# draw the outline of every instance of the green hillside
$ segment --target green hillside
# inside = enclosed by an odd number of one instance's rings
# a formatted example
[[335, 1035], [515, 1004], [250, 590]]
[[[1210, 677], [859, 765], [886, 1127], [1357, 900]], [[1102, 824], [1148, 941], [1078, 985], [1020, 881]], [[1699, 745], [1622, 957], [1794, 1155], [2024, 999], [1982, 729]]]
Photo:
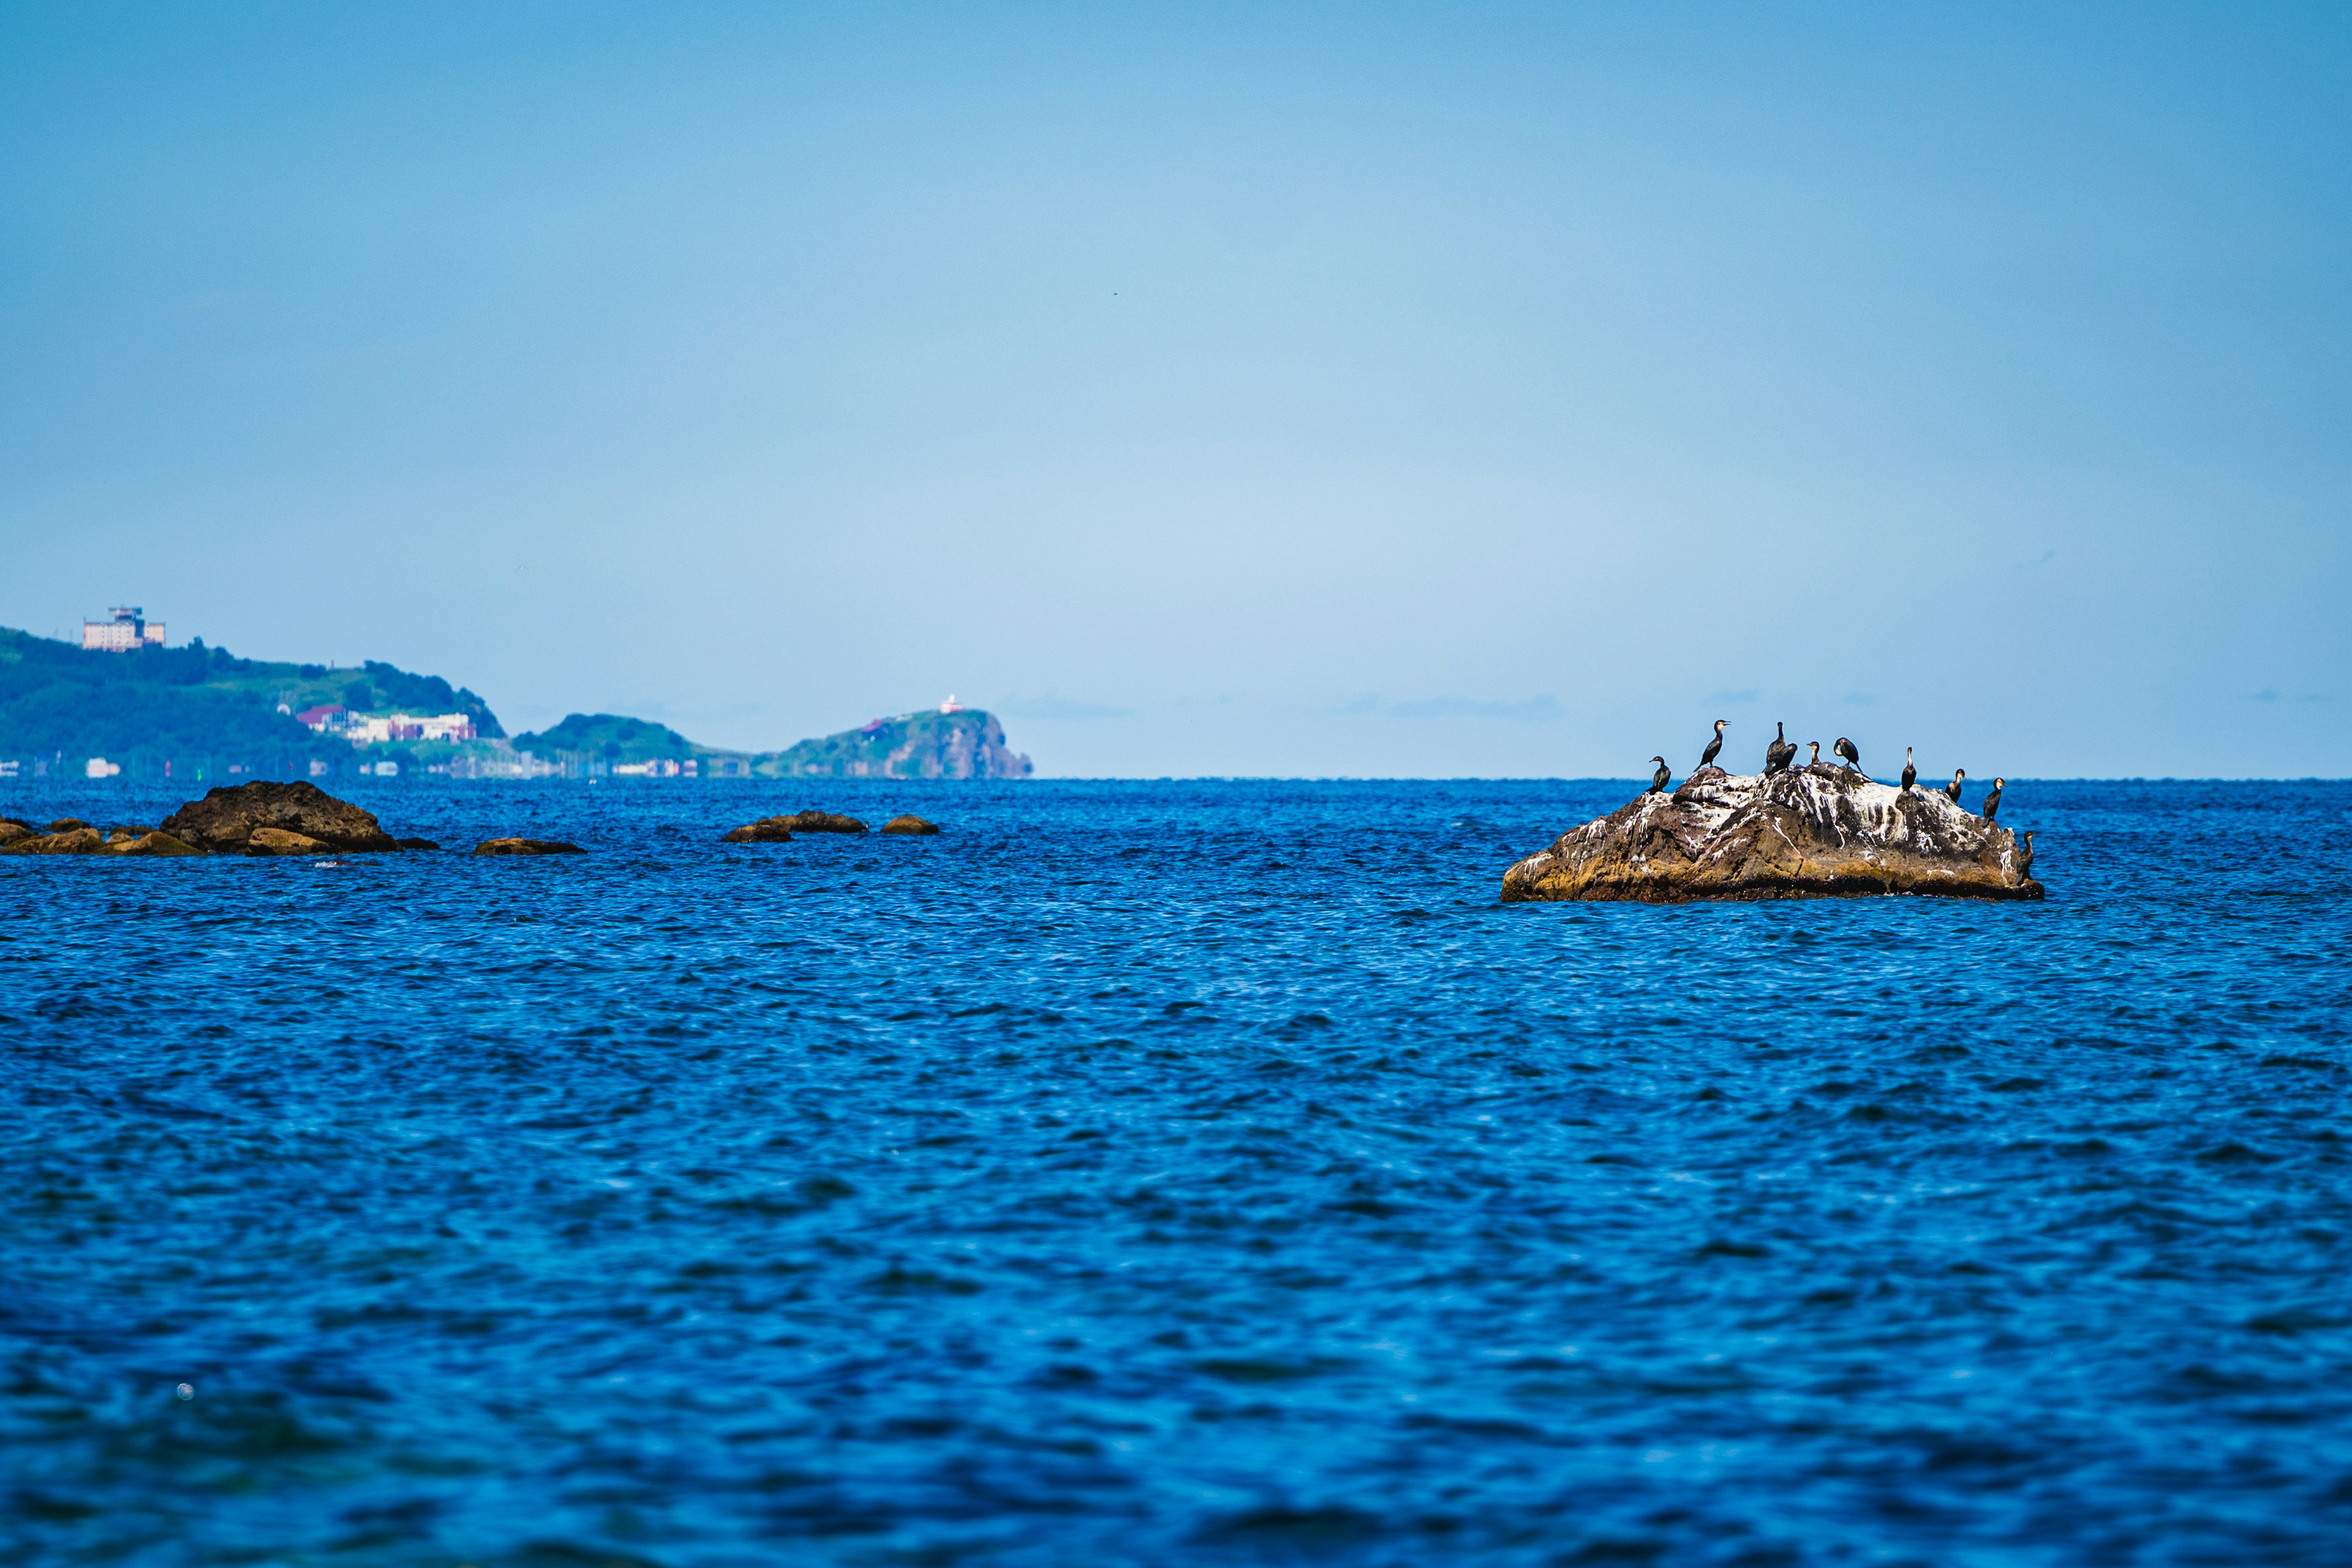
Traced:
[[0, 761], [16, 760], [26, 773], [52, 765], [79, 773], [89, 757], [121, 763], [128, 776], [152, 776], [173, 763], [175, 777], [213, 776], [233, 766], [257, 773], [299, 773], [316, 758], [338, 768], [354, 756], [347, 741], [313, 733], [288, 714], [327, 703], [361, 710], [403, 710], [429, 713], [467, 711], [486, 738], [504, 734], [485, 701], [468, 690], [373, 660], [358, 669], [242, 658], [196, 639], [182, 648], [146, 647], [126, 652], [94, 651], [10, 628], [0, 628]]
[[[171, 774], [193, 783], [247, 776], [327, 776], [383, 766], [478, 777], [600, 774], [675, 763], [654, 771], [681, 777], [687, 763], [698, 777], [843, 777], [976, 779], [1027, 777], [1032, 764], [1007, 748], [997, 719], [982, 710], [925, 710], [886, 719], [774, 752], [751, 753], [702, 746], [658, 722], [622, 715], [572, 713], [548, 730], [515, 736], [510, 746], [488, 705], [470, 690], [374, 660], [354, 668], [242, 658], [197, 640], [183, 647], [100, 651], [0, 627], [0, 776], [82, 772], [90, 759], [102, 758], [132, 778]], [[327, 705], [369, 715], [467, 713], [479, 740], [381, 742], [358, 749], [343, 734], [313, 732], [292, 715]]]
[[596, 759], [607, 763], [636, 763], [649, 761], [687, 759], [718, 753], [698, 746], [676, 731], [650, 721], [609, 714], [574, 713], [545, 731], [520, 734], [512, 739], [515, 748], [542, 756], [568, 755]]
[[512, 742], [516, 750], [591, 769], [667, 762], [697, 762], [705, 776], [966, 778], [1026, 777], [1031, 763], [1005, 749], [1000, 723], [981, 710], [925, 711], [887, 719], [777, 752], [749, 753], [700, 745], [659, 723], [620, 715], [572, 713], [548, 730], [517, 735]]

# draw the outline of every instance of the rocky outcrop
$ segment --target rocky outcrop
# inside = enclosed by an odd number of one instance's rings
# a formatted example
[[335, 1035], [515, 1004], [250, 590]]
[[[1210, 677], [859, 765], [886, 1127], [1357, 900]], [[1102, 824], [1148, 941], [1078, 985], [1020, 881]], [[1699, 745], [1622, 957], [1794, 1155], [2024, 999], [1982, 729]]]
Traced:
[[[184, 805], [162, 823], [160, 829], [202, 850], [219, 853], [393, 852], [403, 848], [403, 842], [384, 832], [374, 815], [327, 795], [309, 783], [257, 782], [212, 789], [202, 800]], [[321, 847], [318, 850], [283, 848], [283, 840], [256, 838], [265, 829], [311, 840]]]
[[941, 831], [938, 826], [920, 817], [911, 815], [900, 815], [887, 822], [878, 830], [884, 834], [914, 835], [937, 835]]
[[0, 847], [37, 835], [39, 831], [30, 824], [20, 819], [0, 818]]
[[2012, 900], [2040, 900], [2044, 889], [2028, 875], [2031, 860], [2010, 830], [1965, 811], [1938, 792], [1879, 784], [1844, 768], [1819, 765], [1765, 777], [1702, 769], [1671, 795], [1645, 793], [1611, 815], [1564, 834], [1550, 848], [1511, 866], [1504, 879], [1502, 900], [1628, 900], [1654, 902], [1915, 894]]
[[483, 841], [471, 852], [476, 856], [540, 856], [582, 854], [586, 853], [581, 847], [568, 842], [541, 840], [524, 837], [499, 837]]

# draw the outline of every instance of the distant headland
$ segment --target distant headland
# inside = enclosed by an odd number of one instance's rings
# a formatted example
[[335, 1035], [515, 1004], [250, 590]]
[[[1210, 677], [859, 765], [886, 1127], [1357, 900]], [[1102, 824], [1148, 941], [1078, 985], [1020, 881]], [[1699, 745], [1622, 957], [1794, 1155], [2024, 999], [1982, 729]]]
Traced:
[[656, 722], [621, 715], [574, 713], [543, 731], [509, 737], [487, 702], [470, 689], [373, 660], [355, 668], [242, 658], [196, 639], [177, 648], [163, 646], [163, 626], [130, 609], [111, 622], [86, 624], [82, 646], [0, 626], [0, 778], [44, 776], [170, 778], [193, 784], [272, 778], [436, 775], [455, 778], [625, 777], [1009, 779], [1031, 775], [1031, 760], [1010, 750], [997, 718], [953, 700], [770, 752], [747, 752], [701, 745]]

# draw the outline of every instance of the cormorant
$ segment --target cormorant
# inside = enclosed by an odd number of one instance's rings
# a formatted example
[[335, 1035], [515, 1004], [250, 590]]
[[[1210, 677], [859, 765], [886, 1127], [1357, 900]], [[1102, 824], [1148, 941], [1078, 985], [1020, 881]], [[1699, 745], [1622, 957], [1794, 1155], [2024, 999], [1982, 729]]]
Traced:
[[1808, 742], [1811, 752], [1808, 764], [1809, 771], [1819, 766], [1820, 742], [1815, 741]]
[[1768, 776], [1786, 770], [1793, 759], [1796, 748], [1794, 744], [1786, 742], [1784, 723], [1776, 722], [1776, 740], [1769, 745], [1766, 752], [1764, 773]]
[[1906, 792], [1913, 787], [1916, 777], [1916, 770], [1913, 759], [1913, 747], [1906, 746], [1906, 763], [1902, 773], [1900, 789]]
[[1945, 788], [1943, 792], [1950, 802], [1956, 805], [1959, 804], [1962, 792], [1962, 782], [1965, 778], [1965, 769], [1956, 769], [1953, 779]]
[[1644, 793], [1664, 793], [1670, 780], [1671, 773], [1663, 756], [1654, 756], [1654, 760], [1657, 764], [1649, 790]]
[[2038, 830], [2028, 830], [2020, 837], [2019, 843], [2017, 868], [2020, 876], [2023, 877], [2029, 873], [2033, 858], [2033, 847], [2032, 841]]
[[1723, 735], [1727, 721], [1719, 719], [1714, 721], [1714, 736], [1705, 748], [1699, 766], [1703, 769], [1712, 764], [1722, 748]]
[[1997, 777], [1993, 786], [1981, 803], [1980, 813], [1984, 819], [1990, 822], [1995, 819], [2001, 797], [2005, 779]]
[[1833, 743], [1833, 752], [1845, 762], [1848, 767], [1856, 772], [1860, 772], [1858, 752], [1851, 739], [1841, 736]]

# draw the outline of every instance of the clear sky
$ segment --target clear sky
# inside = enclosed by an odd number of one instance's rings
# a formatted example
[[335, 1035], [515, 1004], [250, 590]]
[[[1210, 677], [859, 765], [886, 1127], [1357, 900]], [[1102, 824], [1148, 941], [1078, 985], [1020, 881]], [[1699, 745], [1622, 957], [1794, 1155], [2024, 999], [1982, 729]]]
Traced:
[[1967, 766], [1972, 775], [2352, 775], [2352, 8], [2331, 6], [1160, 6], [34, 5], [0, 5], [0, 619], [48, 632], [121, 602], [250, 656], [403, 665], [476, 688], [516, 730], [580, 709], [647, 715], [709, 743], [769, 748], [955, 695], [997, 710], [1045, 774], [1638, 775], [1654, 751], [1686, 768], [1717, 716], [1747, 767], [1780, 719], [1798, 741], [1853, 735], [1874, 768]]

